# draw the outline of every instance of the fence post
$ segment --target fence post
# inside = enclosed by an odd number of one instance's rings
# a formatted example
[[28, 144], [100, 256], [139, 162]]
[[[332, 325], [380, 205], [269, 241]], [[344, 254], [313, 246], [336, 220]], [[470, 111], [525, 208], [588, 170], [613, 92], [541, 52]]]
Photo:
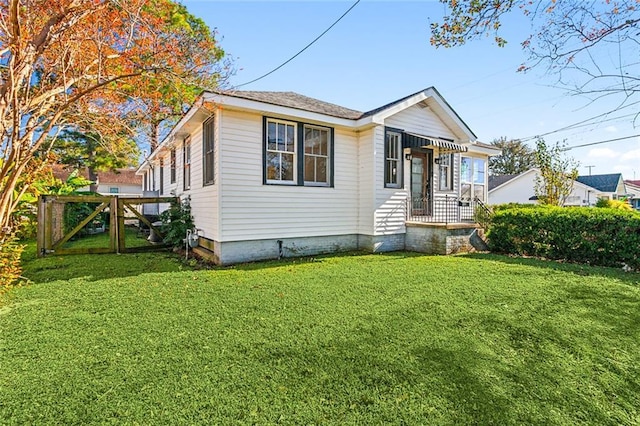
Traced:
[[42, 258], [45, 254], [46, 239], [45, 235], [47, 227], [45, 221], [46, 215], [45, 211], [46, 205], [45, 200], [45, 196], [41, 195], [38, 199], [37, 222], [37, 256]]
[[125, 245], [124, 214], [124, 202], [117, 202], [117, 229], [118, 227], [117, 234], [117, 253], [121, 253], [125, 251], [126, 248]]

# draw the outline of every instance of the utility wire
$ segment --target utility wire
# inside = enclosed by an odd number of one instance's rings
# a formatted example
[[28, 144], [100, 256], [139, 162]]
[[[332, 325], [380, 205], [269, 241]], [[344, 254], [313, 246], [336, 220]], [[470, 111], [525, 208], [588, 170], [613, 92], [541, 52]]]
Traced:
[[[517, 138], [523, 142], [535, 139], [541, 137], [546, 136], [575, 128], [595, 120], [602, 117], [606, 117], [608, 115], [621, 110], [635, 105], [640, 103], [640, 101], [639, 101], [628, 104], [616, 109], [615, 111], [611, 111], [604, 113], [602, 113], [584, 120], [563, 127], [552, 131], [537, 135], [521, 138]], [[591, 123], [595, 125], [599, 123]]]
[[351, 7], [344, 12], [339, 18], [318, 36], [297, 53], [277, 67], [263, 75], [255, 79], [245, 83], [235, 86], [237, 88], [248, 85], [255, 82], [260, 80], [270, 75], [279, 70], [305, 51], [307, 49], [322, 37], [329, 31], [349, 13], [361, 0], [356, 0]]
[[561, 151], [567, 151], [572, 149], [577, 148], [608, 143], [617, 141], [629, 139], [640, 136], [640, 134], [635, 134], [637, 135], [632, 135], [624, 137], [617, 138], [594, 142], [578, 145], [566, 147], [561, 149]]

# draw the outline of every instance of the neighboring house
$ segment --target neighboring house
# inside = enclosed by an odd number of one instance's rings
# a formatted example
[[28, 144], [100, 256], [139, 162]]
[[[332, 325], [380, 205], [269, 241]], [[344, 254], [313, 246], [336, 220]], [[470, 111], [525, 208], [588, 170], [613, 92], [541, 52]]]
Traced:
[[585, 176], [578, 176], [577, 181], [600, 191], [599, 198], [602, 198], [616, 200], [627, 196], [627, 192], [623, 178], [621, 173], [616, 173], [614, 174], [591, 175]]
[[[522, 173], [510, 175], [489, 176], [489, 184], [488, 202], [492, 205], [507, 203], [534, 204], [538, 202], [535, 193], [535, 187], [536, 179], [539, 174], [539, 169], [533, 168]], [[601, 192], [602, 191], [575, 180], [571, 194], [567, 197], [564, 206], [594, 206], [598, 199], [606, 195]]]
[[628, 194], [630, 203], [633, 208], [640, 211], [640, 180], [626, 180], [624, 181]]
[[[224, 93], [206, 92], [177, 124], [166, 138], [138, 169], [144, 180], [144, 189], [189, 198], [201, 244], [219, 265], [279, 257], [358, 249], [375, 252], [415, 248], [421, 238], [429, 240], [422, 228], [435, 225], [413, 224], [417, 219], [432, 220], [439, 208], [448, 215], [437, 220], [444, 222], [461, 222], [460, 207], [472, 205], [476, 197], [484, 202], [487, 198], [487, 156], [500, 154], [495, 147], [477, 142], [475, 135], [435, 89], [429, 88], [367, 112], [360, 112], [290, 92], [239, 91]], [[436, 251], [450, 252], [457, 250], [453, 243], [454, 225], [437, 225], [449, 233], [445, 245]], [[410, 233], [413, 228], [420, 229], [423, 234]]]
[[[118, 169], [115, 171], [103, 171], [97, 172], [97, 180], [96, 182], [97, 188], [96, 192], [102, 195], [115, 195], [131, 197], [138, 197], [142, 196], [142, 177], [136, 174], [136, 169]], [[75, 169], [62, 165], [57, 164], [52, 167], [53, 175], [57, 178], [65, 181]], [[87, 169], [81, 169], [80, 173], [84, 178], [89, 179], [89, 175]], [[89, 186], [78, 189], [81, 191], [89, 191]]]

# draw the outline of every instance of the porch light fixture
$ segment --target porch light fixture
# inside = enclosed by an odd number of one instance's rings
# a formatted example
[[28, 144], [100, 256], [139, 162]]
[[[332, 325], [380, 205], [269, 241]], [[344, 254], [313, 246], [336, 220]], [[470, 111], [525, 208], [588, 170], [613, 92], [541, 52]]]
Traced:
[[412, 154], [410, 153], [406, 153], [405, 155], [405, 159], [409, 161], [412, 159]]
[[436, 165], [440, 165], [441, 163], [441, 159], [440, 157], [436, 157], [434, 161]]

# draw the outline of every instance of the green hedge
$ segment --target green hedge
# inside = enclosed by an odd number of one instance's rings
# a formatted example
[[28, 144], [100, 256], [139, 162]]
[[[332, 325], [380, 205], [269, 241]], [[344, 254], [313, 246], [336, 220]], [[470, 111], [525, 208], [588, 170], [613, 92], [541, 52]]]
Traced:
[[520, 208], [498, 209], [492, 219], [488, 234], [489, 244], [492, 251], [521, 255], [527, 255], [596, 265], [620, 267], [624, 264], [634, 269], [640, 269], [640, 214], [613, 209], [544, 207], [540, 208]]

